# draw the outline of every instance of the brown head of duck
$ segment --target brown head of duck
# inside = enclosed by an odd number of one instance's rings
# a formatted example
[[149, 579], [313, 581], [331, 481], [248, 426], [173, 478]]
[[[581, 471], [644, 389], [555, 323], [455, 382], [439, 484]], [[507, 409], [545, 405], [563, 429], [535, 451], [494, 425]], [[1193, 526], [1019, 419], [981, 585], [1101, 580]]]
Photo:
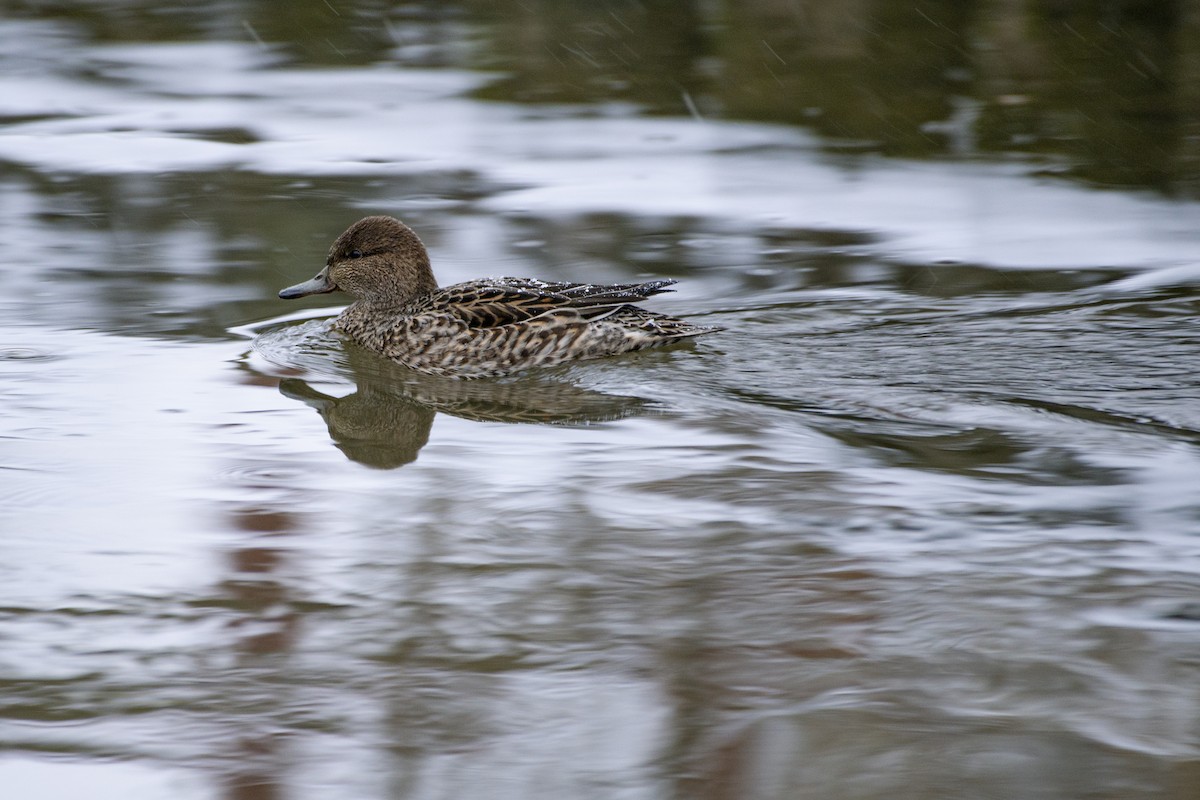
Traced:
[[279, 291], [279, 298], [290, 299], [328, 292], [343, 291], [364, 305], [376, 308], [396, 308], [404, 305], [416, 297], [434, 291], [437, 287], [426, 249], [416, 234], [406, 225], [394, 218], [386, 216], [371, 216], [360, 220], [339, 236], [330, 249], [324, 268], [312, 279]]

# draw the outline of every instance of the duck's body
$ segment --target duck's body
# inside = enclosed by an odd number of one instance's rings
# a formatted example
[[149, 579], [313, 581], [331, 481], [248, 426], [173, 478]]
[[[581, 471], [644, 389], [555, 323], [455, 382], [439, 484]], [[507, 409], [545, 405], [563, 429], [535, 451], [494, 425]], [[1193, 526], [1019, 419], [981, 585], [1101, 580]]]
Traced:
[[358, 301], [343, 311], [334, 324], [359, 343], [415, 370], [435, 374], [480, 377], [502, 375], [530, 367], [554, 365], [565, 361], [588, 359], [671, 343], [712, 330], [641, 309], [629, 304], [665, 290], [673, 281], [601, 286], [507, 277], [472, 281], [443, 288], [414, 298], [399, 309], [379, 309]]
[[420, 372], [471, 378], [502, 375], [529, 368], [598, 357], [670, 344], [720, 329], [700, 326], [636, 307], [633, 303], [666, 290], [675, 281], [663, 280], [637, 284], [595, 285], [507, 277], [472, 281], [437, 289], [423, 244], [407, 226], [391, 217], [369, 217], [353, 225], [333, 244], [325, 268], [312, 280], [281, 291], [279, 296], [289, 298], [342, 289], [356, 300], [340, 314], [334, 325], [364, 346]]

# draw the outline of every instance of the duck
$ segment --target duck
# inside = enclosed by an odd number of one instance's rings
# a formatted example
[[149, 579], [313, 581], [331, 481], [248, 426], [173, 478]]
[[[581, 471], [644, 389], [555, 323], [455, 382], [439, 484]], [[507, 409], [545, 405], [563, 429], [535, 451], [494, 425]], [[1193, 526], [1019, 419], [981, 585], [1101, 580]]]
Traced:
[[333, 242], [324, 266], [314, 278], [279, 291], [278, 297], [288, 299], [341, 291], [353, 300], [334, 321], [334, 327], [362, 346], [418, 372], [461, 378], [497, 377], [529, 369], [669, 345], [719, 331], [718, 327], [698, 325], [639, 307], [637, 302], [669, 290], [674, 280], [599, 285], [512, 277], [485, 278], [438, 288], [425, 247], [412, 228], [391, 216], [369, 216], [353, 224]]

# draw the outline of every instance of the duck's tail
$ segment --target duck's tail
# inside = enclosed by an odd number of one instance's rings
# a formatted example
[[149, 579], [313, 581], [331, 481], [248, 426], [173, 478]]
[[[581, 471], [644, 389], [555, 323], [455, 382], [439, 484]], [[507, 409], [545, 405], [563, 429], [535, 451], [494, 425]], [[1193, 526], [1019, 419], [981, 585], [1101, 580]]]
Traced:
[[650, 311], [633, 305], [623, 305], [611, 309], [602, 318], [619, 324], [639, 341], [640, 348], [668, 344], [724, 330], [716, 326], [702, 326], [668, 315]]

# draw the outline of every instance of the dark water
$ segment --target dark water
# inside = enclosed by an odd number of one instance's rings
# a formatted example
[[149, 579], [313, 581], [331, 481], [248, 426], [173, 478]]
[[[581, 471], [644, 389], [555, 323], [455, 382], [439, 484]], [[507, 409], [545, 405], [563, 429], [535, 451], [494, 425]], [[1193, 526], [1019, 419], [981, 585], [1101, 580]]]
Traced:
[[[1193, 2], [875, 2], [331, 3], [16, 4], [0, 20], [0, 505], [0, 777], [13, 798], [1195, 798], [1200, 788], [1200, 211], [1196, 198], [1200, 95], [1200, 6]], [[334, 235], [365, 213], [398, 214], [422, 234], [443, 283], [498, 273], [599, 281], [672, 276], [680, 289], [653, 307], [728, 330], [689, 346], [471, 383], [413, 375], [329, 334], [327, 297], [289, 306], [274, 292], [314, 273]]]

